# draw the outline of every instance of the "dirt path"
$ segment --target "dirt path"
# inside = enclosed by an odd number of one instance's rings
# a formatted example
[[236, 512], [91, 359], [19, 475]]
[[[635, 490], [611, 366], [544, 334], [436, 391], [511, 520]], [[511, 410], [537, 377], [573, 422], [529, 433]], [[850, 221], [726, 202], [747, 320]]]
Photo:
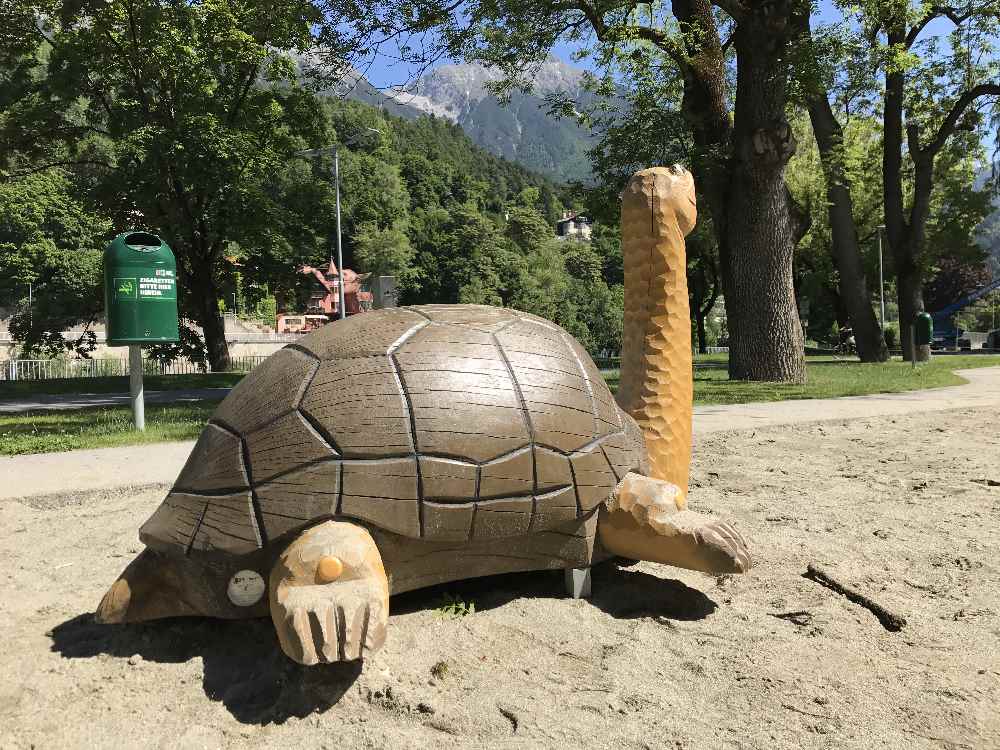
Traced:
[[[186, 619], [128, 627], [96, 626], [89, 616], [105, 588], [139, 547], [134, 531], [160, 500], [160, 492], [90, 494], [68, 502], [0, 500], [0, 559], [6, 560], [0, 605], [6, 647], [0, 655], [0, 748], [175, 748], [565, 748], [1000, 748], [1000, 562], [1000, 420], [979, 410], [781, 427], [697, 438], [691, 505], [730, 516], [747, 535], [759, 564], [750, 576], [720, 580], [647, 564], [596, 570], [593, 601], [563, 599], [559, 573], [499, 577], [410, 594], [394, 600], [387, 646], [363, 667], [301, 669], [283, 659], [268, 621], [233, 623]], [[902, 633], [887, 632], [869, 612], [800, 575], [813, 561], [909, 620]], [[434, 611], [445, 593], [475, 603], [475, 614], [450, 619]]]

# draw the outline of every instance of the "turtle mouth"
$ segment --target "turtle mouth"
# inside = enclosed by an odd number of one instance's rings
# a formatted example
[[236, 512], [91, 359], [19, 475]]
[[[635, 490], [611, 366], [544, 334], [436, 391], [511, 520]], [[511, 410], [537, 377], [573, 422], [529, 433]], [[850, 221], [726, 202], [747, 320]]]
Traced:
[[96, 610], [95, 619], [99, 623], [112, 624], [138, 622], [169, 617], [201, 614], [189, 604], [176, 585], [172, 562], [168, 559], [147, 548], [131, 562], [105, 594]]

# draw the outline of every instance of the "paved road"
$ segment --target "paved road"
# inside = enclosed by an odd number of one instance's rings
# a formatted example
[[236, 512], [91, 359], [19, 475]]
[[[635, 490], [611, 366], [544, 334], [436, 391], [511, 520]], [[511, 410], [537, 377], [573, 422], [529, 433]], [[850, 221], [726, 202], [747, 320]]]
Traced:
[[[0, 399], [0, 413], [17, 413], [41, 410], [69, 410], [93, 407], [125, 405], [129, 404], [129, 394], [106, 393], [102, 394], [44, 394], [6, 399]], [[222, 400], [228, 393], [231, 388], [214, 388], [188, 389], [144, 392], [145, 402], [158, 404], [202, 400]]]
[[[1000, 417], [1000, 367], [958, 371], [970, 384], [936, 389], [893, 394], [718, 406], [695, 407], [694, 431], [695, 437], [716, 432], [745, 430], [776, 425], [833, 420], [842, 420], [918, 412], [981, 408], [984, 419]], [[77, 492], [141, 485], [168, 484], [174, 482], [194, 443], [189, 441], [116, 448], [86, 450], [0, 458], [0, 500], [33, 495], [64, 494], [71, 488]]]

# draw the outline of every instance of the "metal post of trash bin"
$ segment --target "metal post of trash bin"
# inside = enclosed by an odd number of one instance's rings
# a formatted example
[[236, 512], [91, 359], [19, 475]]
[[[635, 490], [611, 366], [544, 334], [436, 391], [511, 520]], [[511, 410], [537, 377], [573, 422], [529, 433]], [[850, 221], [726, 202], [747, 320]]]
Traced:
[[130, 344], [129, 350], [130, 401], [133, 413], [136, 430], [144, 431], [145, 427], [144, 410], [144, 393], [142, 347], [138, 344]]

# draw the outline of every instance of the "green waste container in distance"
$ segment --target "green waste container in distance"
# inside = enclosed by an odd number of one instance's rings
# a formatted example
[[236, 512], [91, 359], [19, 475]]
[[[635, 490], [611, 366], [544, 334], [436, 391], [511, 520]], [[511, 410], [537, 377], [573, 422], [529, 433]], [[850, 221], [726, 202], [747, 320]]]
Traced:
[[920, 346], [926, 346], [932, 344], [933, 334], [933, 323], [932, 316], [926, 312], [921, 312], [915, 316], [915, 345]]
[[104, 278], [107, 344], [113, 346], [149, 343], [177, 342], [179, 338], [178, 329], [176, 262], [170, 247], [158, 237], [147, 232], [131, 232], [118, 235], [104, 251]]

